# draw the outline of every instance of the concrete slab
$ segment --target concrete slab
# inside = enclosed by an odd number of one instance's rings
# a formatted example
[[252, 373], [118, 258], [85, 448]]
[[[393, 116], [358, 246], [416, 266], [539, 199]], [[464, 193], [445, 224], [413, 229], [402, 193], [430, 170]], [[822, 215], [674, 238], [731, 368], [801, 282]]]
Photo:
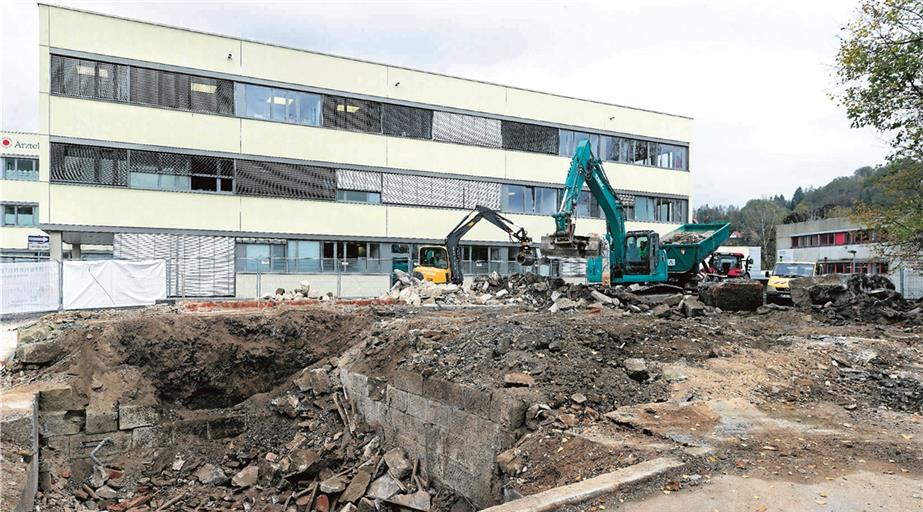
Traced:
[[576, 483], [558, 487], [513, 501], [485, 509], [481, 512], [542, 512], [556, 510], [564, 506], [583, 502], [603, 495], [612, 493], [628, 485], [642, 482], [684, 465], [680, 460], [672, 458], [657, 458]]

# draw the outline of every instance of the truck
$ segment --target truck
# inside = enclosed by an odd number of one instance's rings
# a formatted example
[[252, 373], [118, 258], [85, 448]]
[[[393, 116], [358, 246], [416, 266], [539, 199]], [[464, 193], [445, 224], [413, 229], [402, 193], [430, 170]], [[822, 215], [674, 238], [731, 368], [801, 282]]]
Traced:
[[795, 278], [813, 277], [819, 274], [817, 264], [813, 262], [777, 262], [775, 265], [766, 285], [766, 302], [791, 302], [791, 296], [790, 281]]
[[[730, 236], [728, 223], [684, 224], [662, 237], [653, 230], [626, 231], [624, 209], [605, 173], [601, 161], [594, 156], [590, 142], [586, 139], [578, 144], [565, 180], [563, 196], [558, 211], [554, 214], [555, 232], [542, 237], [541, 250], [544, 257], [581, 257], [587, 259], [587, 281], [604, 285], [634, 283], [669, 283], [685, 286], [696, 280], [702, 263]], [[602, 236], [579, 236], [575, 234], [576, 227], [574, 217], [580, 192], [585, 184], [605, 214], [607, 232]]]

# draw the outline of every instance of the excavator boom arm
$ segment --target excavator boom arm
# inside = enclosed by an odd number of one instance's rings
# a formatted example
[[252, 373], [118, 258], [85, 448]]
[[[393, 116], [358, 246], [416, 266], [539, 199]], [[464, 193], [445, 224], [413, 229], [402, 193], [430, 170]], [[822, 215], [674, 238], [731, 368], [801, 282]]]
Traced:
[[444, 243], [448, 253], [453, 282], [461, 283], [463, 279], [459, 242], [477, 223], [484, 219], [498, 227], [508, 234], [511, 240], [518, 242], [520, 246], [520, 251], [518, 257], [519, 262], [526, 265], [530, 264], [534, 261], [531, 248], [531, 239], [523, 228], [517, 226], [511, 221], [492, 209], [479, 205], [460, 222], [447, 236]]
[[[594, 157], [589, 140], [584, 140], [578, 144], [567, 175], [563, 197], [558, 212], [554, 214], [556, 230], [552, 237], [553, 243], [559, 246], [576, 245], [574, 214], [583, 185], [587, 185], [591, 193], [603, 211], [607, 222], [607, 233], [610, 245], [614, 247], [623, 246], [625, 237], [624, 216], [623, 208], [605, 174], [600, 161]], [[622, 251], [613, 251], [611, 264], [619, 270], [624, 266]]]

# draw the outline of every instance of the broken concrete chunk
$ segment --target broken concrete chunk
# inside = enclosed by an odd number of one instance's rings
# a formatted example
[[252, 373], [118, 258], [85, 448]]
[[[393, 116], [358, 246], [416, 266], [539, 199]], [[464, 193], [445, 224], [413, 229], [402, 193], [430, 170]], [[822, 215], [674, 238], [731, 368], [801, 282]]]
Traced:
[[340, 510], [339, 512], [358, 512], [359, 510], [354, 504], [350, 503], [346, 503]]
[[297, 449], [292, 452], [290, 456], [291, 465], [290, 470], [296, 473], [302, 473], [310, 471], [320, 458], [318, 453], [312, 450], [304, 449]]
[[369, 470], [363, 470], [358, 471], [344, 491], [341, 497], [341, 501], [350, 502], [354, 502], [364, 496], [371, 480], [371, 474]]
[[429, 512], [431, 505], [431, 498], [428, 492], [421, 490], [411, 494], [399, 495], [393, 496], [386, 501], [402, 507], [424, 512]]
[[661, 318], [669, 316], [672, 312], [671, 307], [665, 304], [659, 304], [650, 311], [653, 316]]
[[373, 481], [369, 487], [366, 496], [374, 500], [386, 500], [401, 490], [400, 486], [397, 480], [396, 480], [388, 474], [386, 474]]
[[412, 465], [406, 457], [402, 448], [397, 447], [390, 450], [384, 454], [384, 460], [388, 467], [388, 474], [397, 479], [400, 480], [408, 476], [412, 469]]
[[34, 364], [47, 364], [53, 362], [59, 358], [64, 354], [64, 347], [57, 341], [51, 339], [46, 341], [39, 341], [31, 343], [20, 343], [16, 349], [16, 359], [23, 363]]
[[575, 404], [580, 405], [584, 404], [587, 400], [586, 396], [581, 393], [573, 393], [575, 394], [571, 395], [571, 399]]
[[592, 290], [591, 295], [594, 299], [601, 303], [606, 304], [612, 304], [613, 299], [597, 290]]
[[648, 379], [649, 375], [647, 366], [644, 359], [636, 358], [630, 358], [623, 360], [623, 366], [628, 376], [632, 379], [638, 381], [644, 381]]
[[229, 480], [221, 468], [209, 463], [206, 463], [196, 470], [194, 475], [199, 482], [206, 485], [214, 485], [218, 486], [227, 484]]
[[29, 326], [20, 327], [17, 331], [17, 345], [34, 343], [44, 340], [49, 337], [52, 331], [50, 323], [40, 321]]
[[105, 500], [111, 500], [115, 499], [118, 495], [116, 491], [107, 485], [103, 485], [102, 487], [98, 488], [95, 492], [98, 497]]
[[496, 458], [497, 465], [501, 472], [507, 475], [515, 476], [521, 472], [525, 463], [520, 455], [520, 451], [514, 447], [499, 454]]
[[693, 297], [687, 296], [680, 302], [680, 308], [683, 314], [688, 318], [703, 316], [705, 313], [705, 304]]
[[232, 479], [232, 484], [236, 487], [250, 487], [257, 483], [258, 475], [258, 465], [251, 465], [238, 472]]
[[530, 387], [535, 385], [535, 379], [531, 376], [527, 374], [519, 372], [514, 372], [512, 373], [507, 373], [504, 377], [504, 385], [508, 387], [514, 387], [521, 386]]
[[342, 477], [332, 477], [322, 481], [319, 486], [320, 492], [330, 494], [339, 493], [344, 491], [346, 487], [346, 480]]
[[119, 405], [119, 430], [126, 430], [144, 426], [149, 426], [154, 425], [160, 421], [160, 412], [159, 408], [153, 406], [133, 405]]

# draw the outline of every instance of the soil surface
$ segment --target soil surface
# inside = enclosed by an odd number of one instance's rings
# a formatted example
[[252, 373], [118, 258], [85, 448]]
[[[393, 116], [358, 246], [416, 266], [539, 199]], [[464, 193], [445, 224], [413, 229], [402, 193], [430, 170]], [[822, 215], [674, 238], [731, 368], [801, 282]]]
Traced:
[[[335, 370], [340, 355], [354, 346], [360, 356], [354, 367], [387, 378], [396, 368], [488, 390], [526, 383], [536, 398], [513, 446], [514, 458], [497, 470], [508, 496], [531, 494], [664, 455], [678, 457], [687, 463], [681, 471], [571, 510], [814, 510], [877, 510], [890, 502], [923, 507], [920, 485], [923, 480], [923, 347], [920, 328], [904, 324], [831, 323], [826, 316], [792, 309], [745, 313], [720, 313], [690, 318], [602, 308], [552, 312], [509, 306], [446, 308], [437, 307], [310, 305], [255, 311], [192, 313], [169, 305], [116, 313], [56, 314], [46, 318], [67, 350], [55, 363], [44, 367], [19, 367], [7, 376], [14, 384], [56, 379], [69, 382], [87, 403], [160, 404], [167, 419], [187, 421], [217, 412], [248, 417], [246, 432], [218, 440], [178, 436], [170, 447], [149, 452], [135, 451], [110, 461], [127, 472], [120, 496], [158, 493], [154, 502], [185, 493], [193, 496], [176, 510], [220, 510], [223, 504], [266, 505], [255, 510], [305, 510], [296, 501], [321, 480], [341, 473], [350, 479], [386, 446], [357, 418], [344, 397], [336, 393]], [[299, 435], [298, 449], [313, 449], [322, 461], [310, 479], [265, 483], [259, 492], [199, 485], [192, 470], [210, 462], [231, 471], [271, 458], [292, 456]], [[78, 492], [89, 472], [55, 470], [46, 501]], [[320, 392], [292, 387], [304, 369], [323, 369], [333, 376], [332, 391]], [[466, 511], [466, 503], [434, 485], [410, 483], [433, 494], [432, 510]], [[862, 497], [867, 508], [836, 507]], [[386, 470], [376, 463], [376, 476]]]

